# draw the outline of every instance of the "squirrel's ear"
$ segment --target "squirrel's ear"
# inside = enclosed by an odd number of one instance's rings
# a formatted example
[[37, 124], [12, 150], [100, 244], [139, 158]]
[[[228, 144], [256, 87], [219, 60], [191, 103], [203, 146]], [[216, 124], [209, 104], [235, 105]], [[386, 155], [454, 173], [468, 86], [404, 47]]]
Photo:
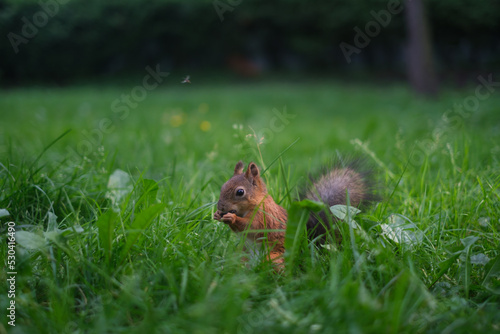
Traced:
[[234, 171], [234, 175], [237, 175], [242, 174], [244, 166], [243, 162], [241, 161], [239, 161], [236, 165]]
[[248, 167], [245, 174], [246, 178], [250, 180], [254, 185], [255, 183], [255, 179], [259, 178], [260, 173], [259, 170], [259, 169], [255, 163], [251, 162], [248, 166]]

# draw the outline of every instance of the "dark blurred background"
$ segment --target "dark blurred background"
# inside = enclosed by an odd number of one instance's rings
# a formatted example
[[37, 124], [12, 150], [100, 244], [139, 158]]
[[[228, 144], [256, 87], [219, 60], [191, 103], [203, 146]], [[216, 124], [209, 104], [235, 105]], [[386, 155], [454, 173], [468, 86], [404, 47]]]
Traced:
[[[412, 76], [410, 68], [424, 74], [422, 78], [412, 80], [431, 80], [423, 88], [443, 81], [460, 85], [475, 79], [476, 73], [493, 72], [500, 69], [500, 1], [454, 0], [415, 0], [411, 1], [381, 0], [319, 0], [312, 2], [293, 0], [105, 0], [0, 0], [0, 85], [7, 86], [41, 83], [64, 85], [83, 80], [118, 78], [131, 73], [143, 72], [146, 65], [160, 64], [163, 70], [182, 70], [188, 73], [203, 71], [217, 75], [228, 74], [246, 78], [257, 78], [276, 73], [292, 73], [300, 75], [347, 76], [359, 76], [377, 79], [404, 79]], [[360, 51], [351, 53], [347, 59], [340, 43], [345, 43]], [[364, 30], [370, 21], [378, 22], [376, 17], [383, 20], [370, 26], [372, 37]], [[391, 15], [389, 7], [399, 9], [398, 5], [406, 9]], [[357, 31], [362, 31], [366, 35], [359, 37], [355, 42]], [[437, 87], [432, 87], [426, 92], [432, 94]]]

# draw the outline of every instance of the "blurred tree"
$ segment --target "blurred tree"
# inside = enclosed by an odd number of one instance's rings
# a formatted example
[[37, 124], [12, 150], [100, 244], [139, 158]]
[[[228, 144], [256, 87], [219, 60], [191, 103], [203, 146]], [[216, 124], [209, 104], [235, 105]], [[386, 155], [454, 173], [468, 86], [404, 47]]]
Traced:
[[[214, 7], [214, 0], [0, 0], [0, 65], [0, 86], [44, 82], [64, 85], [85, 78], [119, 79], [135, 73], [141, 76], [146, 65], [153, 66], [158, 63], [167, 70], [193, 74], [194, 70], [229, 71], [238, 55], [255, 63], [266, 71], [289, 71], [319, 73], [330, 71], [338, 75], [363, 72], [382, 78], [399, 78], [408, 71], [403, 66], [405, 60], [415, 72], [413, 76], [421, 75], [419, 91], [438, 91], [432, 66], [433, 56], [443, 82], [465, 82], [476, 77], [471, 73], [499, 71], [500, 67], [500, 45], [497, 40], [500, 29], [500, 1], [454, 0], [413, 0], [408, 2], [408, 19], [403, 15], [394, 15], [378, 36], [374, 36], [352, 64], [347, 67], [345, 57], [336, 46], [343, 42], [352, 42], [355, 37], [354, 28], [364, 29], [382, 9], [404, 2], [399, 0], [316, 0], [313, 5], [303, 0], [220, 0], [232, 8], [224, 13], [222, 19]], [[427, 14], [413, 10], [412, 5], [423, 5], [428, 9]], [[416, 49], [402, 47], [408, 40], [409, 33]], [[424, 24], [427, 20], [435, 33], [429, 38], [430, 31]], [[411, 62], [403, 51], [416, 58]], [[405, 34], [404, 24], [408, 24], [408, 34]]]
[[429, 26], [423, 2], [422, 0], [406, 0], [406, 4], [405, 9], [408, 40], [407, 55], [407, 70], [410, 83], [415, 91], [419, 94], [430, 96], [435, 96], [438, 92], [438, 85], [433, 58], [433, 51]]

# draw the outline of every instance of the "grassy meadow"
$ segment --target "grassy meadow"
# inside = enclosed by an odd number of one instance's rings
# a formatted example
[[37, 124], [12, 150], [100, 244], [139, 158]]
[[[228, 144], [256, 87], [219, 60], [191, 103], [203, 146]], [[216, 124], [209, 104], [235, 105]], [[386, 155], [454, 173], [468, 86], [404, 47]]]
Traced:
[[[6, 264], [1, 272], [0, 333], [445, 333], [500, 332], [500, 95], [498, 90], [474, 100], [476, 84], [459, 89], [447, 89], [435, 100], [417, 99], [405, 86], [396, 84], [346, 84], [339, 81], [282, 81], [227, 84], [200, 80], [183, 85], [172, 75], [155, 89], [141, 91], [142, 78], [115, 84], [17, 88], [0, 91], [0, 253]], [[341, 223], [342, 245], [313, 246], [302, 235], [294, 236], [301, 249], [289, 250], [287, 271], [278, 275], [265, 261], [248, 268], [241, 263], [242, 242], [227, 226], [211, 219], [222, 183], [231, 176], [236, 161], [253, 162], [266, 169], [264, 175], [270, 194], [286, 208], [290, 208], [312, 175], [338, 156], [362, 155], [374, 169], [381, 200], [355, 217], [358, 225]], [[8, 268], [9, 222], [15, 222], [15, 267]], [[15, 300], [15, 328], [4, 314], [11, 301]], [[15, 270], [15, 298], [7, 296], [10, 272]], [[478, 101], [471, 110], [466, 103]]]

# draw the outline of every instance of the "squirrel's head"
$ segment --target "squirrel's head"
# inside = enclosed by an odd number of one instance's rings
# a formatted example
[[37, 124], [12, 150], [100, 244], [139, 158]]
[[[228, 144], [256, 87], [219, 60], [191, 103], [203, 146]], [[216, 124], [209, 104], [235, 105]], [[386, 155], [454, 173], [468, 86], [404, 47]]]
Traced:
[[253, 210], [263, 199], [267, 193], [266, 187], [260, 176], [260, 171], [256, 164], [252, 162], [248, 165], [247, 170], [243, 173], [244, 165], [240, 160], [235, 167], [233, 176], [222, 186], [219, 200], [217, 204], [217, 209], [223, 214], [230, 212], [235, 214], [241, 217], [245, 216], [248, 212]]

